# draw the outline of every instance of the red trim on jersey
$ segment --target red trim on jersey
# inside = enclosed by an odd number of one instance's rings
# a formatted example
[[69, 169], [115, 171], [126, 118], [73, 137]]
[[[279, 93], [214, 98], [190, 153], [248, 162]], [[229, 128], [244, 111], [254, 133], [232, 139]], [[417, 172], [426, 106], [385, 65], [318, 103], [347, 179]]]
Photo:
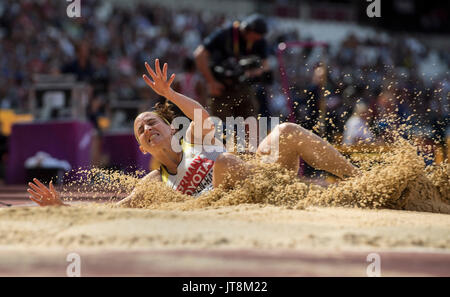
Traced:
[[176, 190], [188, 195], [192, 195], [195, 191], [198, 186], [212, 168], [215, 162], [206, 158], [202, 158], [198, 155], [191, 163], [185, 174], [179, 184]]

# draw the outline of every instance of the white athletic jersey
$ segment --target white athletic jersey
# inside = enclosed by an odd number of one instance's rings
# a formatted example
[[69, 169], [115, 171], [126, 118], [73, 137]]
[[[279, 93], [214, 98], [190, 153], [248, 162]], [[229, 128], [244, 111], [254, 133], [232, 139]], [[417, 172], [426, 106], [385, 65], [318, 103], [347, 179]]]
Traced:
[[162, 181], [170, 187], [187, 195], [198, 196], [214, 188], [212, 183], [213, 175], [213, 166], [216, 159], [224, 150], [223, 145], [205, 146], [191, 144], [182, 140], [181, 143], [183, 154], [182, 159], [177, 168], [177, 174], [175, 175], [170, 174], [165, 166], [161, 165], [160, 170]]

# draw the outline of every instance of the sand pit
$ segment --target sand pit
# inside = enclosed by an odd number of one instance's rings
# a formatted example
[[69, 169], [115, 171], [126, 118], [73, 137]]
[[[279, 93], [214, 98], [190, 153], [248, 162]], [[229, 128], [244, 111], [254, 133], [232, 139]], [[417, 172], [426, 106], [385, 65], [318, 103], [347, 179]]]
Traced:
[[[14, 274], [27, 275], [27, 269], [37, 263], [39, 267], [50, 267], [47, 275], [58, 275], [55, 270], [65, 252], [76, 252], [85, 255], [91, 264], [88, 275], [275, 275], [346, 275], [365, 276], [366, 256], [370, 253], [398, 253], [390, 258], [391, 269], [384, 270], [385, 275], [450, 275], [450, 242], [449, 163], [425, 167], [423, 159], [412, 145], [402, 141], [374, 162], [360, 164], [361, 174], [325, 188], [298, 180], [294, 173], [284, 170], [273, 164], [255, 167], [253, 174], [233, 190], [216, 189], [195, 199], [176, 192], [159, 183], [142, 183], [138, 178], [94, 170], [90, 180], [81, 180], [81, 190], [94, 188], [98, 191], [113, 191], [112, 196], [122, 195], [134, 188], [139, 198], [131, 201], [131, 208], [119, 207], [112, 203], [72, 203], [72, 207], [13, 207], [0, 209], [0, 258], [4, 259], [1, 270]], [[285, 254], [291, 252], [293, 261], [299, 261], [297, 266], [286, 264]], [[154, 263], [158, 268], [142, 269], [142, 262]], [[318, 263], [315, 269], [304, 270], [306, 262]], [[129, 258], [129, 264], [115, 261], [118, 256]], [[39, 274], [39, 271], [29, 270], [28, 274]], [[269, 259], [263, 263], [257, 259]], [[69, 197], [63, 188], [64, 197]], [[231, 266], [230, 259], [236, 259]]]
[[112, 209], [99, 205], [46, 208], [20, 207], [0, 210], [0, 246], [8, 247], [43, 249], [48, 248], [84, 248], [93, 249], [116, 248], [122, 249], [163, 248], [203, 248], [296, 249], [368, 249], [372, 248], [389, 249], [429, 249], [443, 251], [450, 251], [450, 215], [388, 210], [372, 210], [337, 208], [323, 208], [313, 207], [302, 210], [287, 209], [283, 207], [251, 205], [243, 205], [190, 211], [126, 209]]

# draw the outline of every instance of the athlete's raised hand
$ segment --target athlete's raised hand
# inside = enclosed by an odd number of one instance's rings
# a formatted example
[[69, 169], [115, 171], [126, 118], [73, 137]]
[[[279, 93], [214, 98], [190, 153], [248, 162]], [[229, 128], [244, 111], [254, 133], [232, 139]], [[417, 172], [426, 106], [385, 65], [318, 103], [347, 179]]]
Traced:
[[36, 203], [41, 206], [63, 206], [67, 205], [63, 203], [58, 192], [54, 188], [51, 181], [48, 188], [37, 179], [33, 178], [34, 183], [30, 182], [29, 184], [30, 188], [26, 190], [33, 196], [29, 196], [30, 199]]
[[171, 89], [170, 87], [175, 78], [175, 74], [172, 74], [168, 80], [167, 77], [167, 70], [168, 66], [167, 63], [164, 63], [162, 71], [160, 67], [159, 59], [155, 59], [155, 72], [146, 61], [145, 66], [148, 72], [151, 77], [151, 79], [144, 73], [143, 78], [147, 85], [151, 87], [156, 93], [162, 96], [167, 97]]

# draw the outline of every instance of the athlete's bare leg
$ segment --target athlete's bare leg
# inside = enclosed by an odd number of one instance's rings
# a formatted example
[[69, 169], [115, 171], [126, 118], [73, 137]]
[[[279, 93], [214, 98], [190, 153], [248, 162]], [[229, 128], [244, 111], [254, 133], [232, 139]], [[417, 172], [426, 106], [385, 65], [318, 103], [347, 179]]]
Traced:
[[300, 126], [293, 123], [284, 123], [277, 126], [259, 145], [257, 152], [258, 156], [266, 156], [270, 154], [271, 147], [271, 143], [277, 138], [279, 142], [279, 153], [278, 158], [274, 161], [291, 170], [298, 171], [299, 161], [300, 157], [308, 164], [317, 169], [323, 170], [342, 178], [353, 176], [358, 173], [358, 169], [354, 166], [344, 157], [329, 143], [310, 131], [305, 129]]
[[[257, 155], [264, 157], [271, 156], [271, 145], [274, 140], [278, 139], [278, 157], [273, 161], [280, 164], [290, 170], [298, 171], [299, 161], [300, 157], [310, 165], [317, 169], [324, 170], [342, 178], [353, 176], [358, 173], [358, 169], [354, 166], [344, 157], [330, 144], [310, 131], [292, 123], [284, 123], [279, 125], [262, 141], [257, 150]], [[233, 187], [236, 182], [243, 180], [251, 173], [251, 166], [235, 155], [228, 153], [224, 153], [216, 159], [214, 166], [213, 177], [213, 186], [217, 187], [222, 184], [225, 188]]]

